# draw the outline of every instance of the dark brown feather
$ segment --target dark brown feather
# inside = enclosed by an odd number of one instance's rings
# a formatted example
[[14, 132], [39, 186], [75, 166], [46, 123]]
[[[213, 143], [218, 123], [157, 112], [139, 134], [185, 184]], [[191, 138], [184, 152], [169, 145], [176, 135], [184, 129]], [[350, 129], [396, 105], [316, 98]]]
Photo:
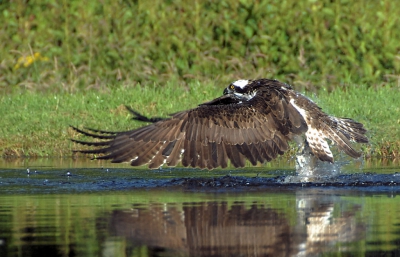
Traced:
[[[102, 133], [100, 134], [96, 134], [90, 133], [85, 131], [72, 126], [69, 126], [77, 132], [86, 136], [93, 137], [91, 138], [106, 139], [114, 139], [116, 133], [112, 132], [108, 132], [107, 134], [113, 134], [111, 135], [101, 135], [106, 133], [104, 133], [104, 131], [99, 132]], [[77, 140], [74, 141], [77, 142]], [[90, 128], [89, 130], [91, 130]]]
[[221, 166], [219, 167], [223, 168], [226, 168], [228, 165], [228, 158], [224, 144], [216, 144], [216, 148], [217, 152], [216, 151], [217, 157], [217, 163], [219, 165], [215, 167]]
[[178, 140], [180, 141], [176, 141], [176, 142], [173, 149], [172, 149], [171, 153], [168, 157], [166, 161], [166, 164], [169, 166], [176, 166], [182, 158], [180, 157], [182, 156], [181, 149], [182, 151], [181, 145], [183, 144], [184, 140]]

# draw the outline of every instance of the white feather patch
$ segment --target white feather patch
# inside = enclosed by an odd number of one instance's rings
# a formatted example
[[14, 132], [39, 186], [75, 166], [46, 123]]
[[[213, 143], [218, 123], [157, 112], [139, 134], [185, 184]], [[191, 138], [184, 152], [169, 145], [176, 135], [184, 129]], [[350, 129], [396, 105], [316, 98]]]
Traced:
[[302, 108], [295, 104], [294, 99], [291, 99], [290, 102], [295, 108], [302, 116], [307, 123], [307, 116], [306, 111]]
[[242, 99], [244, 99], [248, 101], [249, 100], [253, 98], [256, 94], [256, 92], [254, 91], [248, 94], [244, 94], [236, 92], [234, 94], [238, 97]]
[[294, 99], [291, 99], [290, 102], [302, 116], [306, 122], [308, 127], [308, 129], [306, 133], [307, 142], [309, 143], [311, 149], [316, 149], [314, 150], [322, 151], [328, 156], [332, 158], [333, 158], [333, 155], [322, 131], [316, 129], [312, 127], [309, 123], [308, 115], [305, 109], [301, 108], [300, 106], [296, 105]]
[[232, 83], [233, 85], [241, 88], [242, 89], [247, 85], [249, 84], [249, 80], [238, 80]]

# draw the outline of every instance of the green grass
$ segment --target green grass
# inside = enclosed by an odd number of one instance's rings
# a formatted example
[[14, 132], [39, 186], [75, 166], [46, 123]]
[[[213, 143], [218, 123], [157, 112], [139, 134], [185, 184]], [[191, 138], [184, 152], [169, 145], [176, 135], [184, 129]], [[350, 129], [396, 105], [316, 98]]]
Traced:
[[359, 84], [399, 83], [400, 65], [399, 51], [400, 33], [400, 5], [393, 0], [370, 1], [327, 0], [319, 1], [276, 0], [268, 1], [237, 1], [233, 0], [211, 1], [111, 1], [56, 1], [44, 0], [39, 3], [35, 1], [11, 1], [0, 4], [0, 57], [0, 88], [7, 92], [19, 88], [53, 92], [64, 91], [73, 92], [89, 88], [101, 88], [118, 84], [153, 83], [162, 84], [172, 80], [181, 85], [196, 81], [207, 83], [214, 81], [224, 84], [239, 78], [272, 77], [309, 89], [332, 88], [347, 81]]
[[[171, 113], [195, 107], [199, 104], [212, 99], [221, 95], [224, 85], [204, 84], [197, 82], [190, 83], [185, 87], [178, 86], [171, 82], [163, 86], [149, 85], [115, 86], [103, 91], [90, 90], [78, 93], [49, 93], [29, 92], [4, 95], [0, 97], [0, 112], [3, 113], [0, 140], [0, 154], [4, 156], [71, 156], [71, 150], [76, 146], [68, 139], [80, 137], [68, 126], [88, 127], [114, 131], [132, 129], [145, 124], [138, 122], [132, 121], [130, 113], [126, 111], [124, 105], [129, 105], [143, 114], [150, 116], [166, 116]], [[399, 119], [400, 108], [398, 104], [400, 93], [398, 88], [389, 86], [376, 88], [359, 85], [350, 85], [344, 88], [338, 88], [331, 92], [323, 90], [308, 95], [318, 103], [327, 113], [342, 117], [349, 117], [365, 124], [372, 143], [362, 147], [366, 156], [398, 157], [400, 148], [400, 138]]]

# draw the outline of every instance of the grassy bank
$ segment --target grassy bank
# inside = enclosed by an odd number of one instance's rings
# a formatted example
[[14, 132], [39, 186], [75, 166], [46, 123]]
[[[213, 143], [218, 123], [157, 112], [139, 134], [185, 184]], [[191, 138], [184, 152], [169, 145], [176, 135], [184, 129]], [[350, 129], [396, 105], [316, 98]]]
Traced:
[[[176, 86], [173, 82], [163, 86], [145, 85], [133, 85], [128, 87], [118, 86], [101, 91], [91, 90], [75, 94], [65, 93], [44, 93], [33, 92], [15, 93], [1, 96], [0, 111], [3, 114], [0, 139], [0, 154], [4, 156], [71, 156], [71, 151], [75, 146], [68, 139], [78, 137], [69, 127], [69, 125], [97, 128], [114, 131], [131, 129], [143, 125], [143, 123], [132, 121], [129, 113], [124, 109], [126, 104], [143, 113], [150, 116], [164, 116], [177, 111], [195, 107], [200, 103], [214, 98], [222, 94], [224, 85], [206, 84], [195, 82], [185, 87]], [[314, 94], [307, 93], [313, 99], [327, 112], [337, 116], [350, 117], [365, 124], [372, 144], [361, 147], [366, 156], [389, 157], [398, 157], [400, 150], [400, 109], [398, 102], [400, 95], [400, 88], [387, 86], [378, 88], [357, 85], [352, 85], [345, 88], [338, 88], [331, 92], [320, 90]]]

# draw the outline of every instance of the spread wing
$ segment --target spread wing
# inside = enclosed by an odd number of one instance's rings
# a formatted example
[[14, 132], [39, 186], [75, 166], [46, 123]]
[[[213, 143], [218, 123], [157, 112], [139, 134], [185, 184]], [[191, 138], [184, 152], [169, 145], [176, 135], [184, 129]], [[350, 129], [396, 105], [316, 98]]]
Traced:
[[277, 93], [266, 99], [256, 96], [246, 103], [239, 103], [226, 96], [221, 97], [192, 109], [174, 114], [169, 119], [161, 119], [149, 125], [130, 131], [113, 133], [99, 130], [93, 130], [89, 132], [74, 128], [78, 132], [92, 137], [107, 140], [99, 142], [72, 141], [85, 145], [95, 146], [93, 150], [79, 150], [75, 151], [90, 154], [104, 154], [96, 159], [112, 159], [112, 162], [130, 162], [132, 166], [148, 164], [149, 168], [157, 168], [165, 164], [169, 166], [175, 166], [180, 162], [185, 166], [197, 167], [211, 169], [218, 167], [227, 167], [229, 161], [236, 167], [243, 167], [247, 158], [253, 165], [271, 160], [284, 153], [288, 148], [288, 142], [294, 134], [301, 134], [307, 130], [307, 126], [299, 113], [288, 102], [288, 101]]

